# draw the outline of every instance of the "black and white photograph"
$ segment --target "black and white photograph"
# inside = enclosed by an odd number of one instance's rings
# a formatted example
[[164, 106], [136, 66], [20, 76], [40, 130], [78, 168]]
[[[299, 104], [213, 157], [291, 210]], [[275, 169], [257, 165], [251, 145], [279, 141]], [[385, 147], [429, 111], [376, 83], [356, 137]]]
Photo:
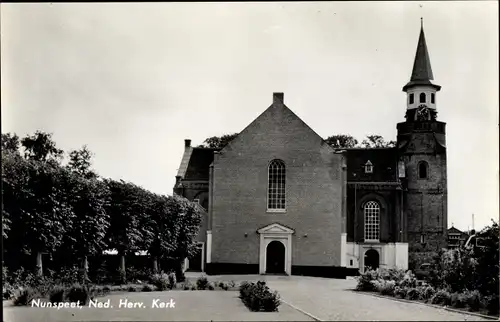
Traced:
[[0, 3], [3, 322], [92, 321], [499, 321], [500, 238], [499, 223], [499, 1], [243, 1], [239, 2], [164, 2]]

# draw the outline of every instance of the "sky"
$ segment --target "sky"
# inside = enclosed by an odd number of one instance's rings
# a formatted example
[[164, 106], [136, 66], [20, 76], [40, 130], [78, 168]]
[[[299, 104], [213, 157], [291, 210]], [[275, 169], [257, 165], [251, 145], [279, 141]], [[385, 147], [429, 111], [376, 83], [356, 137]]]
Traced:
[[95, 154], [93, 167], [101, 176], [133, 182], [156, 193], [171, 194], [184, 149], [184, 139], [192, 139], [194, 145], [201, 144], [205, 138], [241, 131], [271, 104], [273, 92], [284, 92], [285, 104], [324, 138], [334, 134], [351, 134], [360, 141], [368, 134], [380, 134], [387, 140], [396, 140], [396, 123], [404, 121], [406, 95], [401, 89], [409, 80], [420, 30], [420, 17], [424, 17], [424, 28], [435, 81], [443, 87], [436, 97], [438, 119], [447, 123], [448, 197], [448, 223], [460, 229], [472, 228], [472, 213], [475, 217], [475, 229], [481, 228], [499, 218], [498, 47], [498, 1], [493, 1], [356, 2], [130, 3], [53, 3], [1, 4], [1, 133], [14, 132], [22, 137], [40, 130], [51, 133], [59, 148], [69, 151], [85, 145]]

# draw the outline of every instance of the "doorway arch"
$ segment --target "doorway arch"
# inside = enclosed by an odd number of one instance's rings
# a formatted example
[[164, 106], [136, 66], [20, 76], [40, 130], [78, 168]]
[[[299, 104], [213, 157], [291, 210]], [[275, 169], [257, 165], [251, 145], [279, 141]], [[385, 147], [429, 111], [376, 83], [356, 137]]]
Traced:
[[375, 270], [379, 268], [380, 260], [378, 251], [374, 249], [370, 249], [365, 252], [364, 259], [364, 265], [365, 271], [369, 269], [371, 269]]
[[284, 244], [282, 242], [274, 240], [269, 243], [266, 248], [266, 273], [275, 274], [285, 274], [285, 257], [286, 253]]

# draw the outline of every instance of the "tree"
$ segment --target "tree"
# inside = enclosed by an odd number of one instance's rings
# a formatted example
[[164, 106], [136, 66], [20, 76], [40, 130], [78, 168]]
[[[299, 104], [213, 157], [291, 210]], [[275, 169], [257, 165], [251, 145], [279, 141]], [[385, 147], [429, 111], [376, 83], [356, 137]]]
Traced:
[[52, 134], [40, 131], [36, 131], [34, 135], [30, 136], [29, 135], [22, 139], [21, 143], [24, 149], [25, 157], [31, 160], [42, 161], [49, 161], [57, 163], [62, 159], [63, 155], [63, 150], [58, 149], [55, 143], [52, 139]]
[[390, 147], [394, 147], [396, 142], [394, 141], [390, 141], [386, 142], [381, 135], [368, 135], [365, 140], [362, 141], [361, 146], [365, 148], [379, 148]]
[[107, 179], [105, 181], [110, 193], [110, 202], [106, 207], [106, 211], [110, 217], [110, 226], [106, 235], [106, 241], [109, 247], [118, 251], [120, 257], [120, 270], [122, 275], [122, 279], [126, 279], [125, 272], [125, 255], [130, 252], [140, 250], [141, 246], [147, 243], [144, 231], [147, 226], [141, 225], [141, 218], [147, 218], [147, 209], [148, 207], [145, 190], [131, 183]]
[[191, 202], [184, 198], [175, 195], [175, 196], [169, 198], [169, 204], [171, 208], [170, 213], [175, 219], [174, 234], [176, 235], [175, 248], [170, 257], [175, 260], [176, 265], [175, 270], [177, 276], [177, 280], [183, 280], [182, 263], [185, 258], [196, 254], [198, 250], [196, 246], [196, 237], [199, 231], [202, 217], [204, 210], [198, 204]]
[[88, 267], [88, 261], [87, 256], [100, 253], [107, 248], [105, 237], [109, 227], [109, 216], [106, 209], [110, 201], [110, 194], [107, 185], [103, 182], [94, 178], [86, 178], [80, 175], [74, 171], [68, 186], [69, 202], [72, 208], [74, 215], [72, 226], [63, 237], [63, 250], [68, 258], [81, 260], [85, 280], [87, 279]]
[[1, 142], [1, 147], [2, 151], [7, 151], [19, 153], [20, 144], [20, 141], [18, 136], [14, 133], [15, 134], [9, 133], [2, 133]]
[[334, 135], [329, 137], [325, 140], [328, 144], [334, 148], [353, 148], [357, 146], [358, 142], [353, 136], [349, 135], [341, 134], [337, 134], [339, 135]]
[[70, 152], [69, 157], [70, 160], [68, 164], [68, 167], [83, 177], [89, 179], [97, 177], [96, 173], [91, 169], [91, 164], [92, 164], [91, 160], [94, 154], [88, 149], [85, 144], [80, 150], [74, 150]]
[[55, 251], [61, 244], [61, 239], [71, 227], [73, 216], [66, 192], [68, 178], [72, 173], [57, 165], [23, 158], [18, 154], [10, 153], [2, 153], [2, 175], [4, 211], [11, 223], [8, 238], [4, 247], [11, 252], [23, 251], [29, 254], [37, 254], [37, 262], [38, 274], [42, 275], [42, 253]]
[[235, 133], [231, 134], [227, 134], [220, 137], [215, 136], [207, 138], [203, 143], [197, 147], [208, 148], [221, 149], [223, 148], [238, 135], [238, 133]]
[[151, 194], [151, 201], [146, 225], [150, 226], [146, 229], [147, 239], [147, 248], [149, 253], [153, 259], [153, 268], [156, 273], [158, 270], [158, 259], [167, 257], [174, 251], [177, 237], [175, 218], [171, 213], [171, 209], [169, 201], [169, 197], [155, 194]]

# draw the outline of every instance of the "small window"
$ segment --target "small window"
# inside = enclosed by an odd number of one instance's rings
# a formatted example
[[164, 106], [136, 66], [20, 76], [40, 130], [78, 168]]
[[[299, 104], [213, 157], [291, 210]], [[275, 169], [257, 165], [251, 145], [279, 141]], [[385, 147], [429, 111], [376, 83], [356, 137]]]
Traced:
[[350, 262], [350, 266], [353, 266], [353, 260], [351, 258]]
[[373, 167], [372, 163], [368, 160], [364, 167], [365, 167], [365, 173], [373, 173]]
[[418, 175], [419, 179], [426, 179], [428, 175], [428, 166], [427, 162], [423, 161], [419, 163], [418, 168]]
[[431, 93], [431, 103], [434, 104], [435, 102], [435, 94], [433, 93]]
[[425, 93], [421, 93], [420, 96], [420, 103], [425, 103], [426, 101], [426, 95]]
[[410, 94], [409, 95], [409, 104], [414, 104], [414, 94], [412, 93]]

